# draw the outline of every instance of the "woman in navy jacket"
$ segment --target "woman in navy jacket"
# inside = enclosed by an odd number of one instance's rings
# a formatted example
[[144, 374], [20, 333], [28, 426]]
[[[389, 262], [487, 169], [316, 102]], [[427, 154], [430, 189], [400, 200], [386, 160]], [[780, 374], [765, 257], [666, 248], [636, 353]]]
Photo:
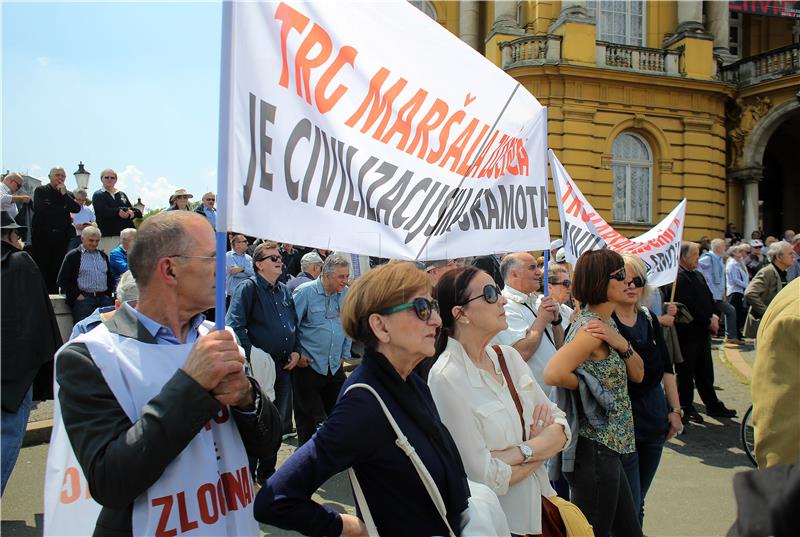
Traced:
[[354, 468], [378, 531], [382, 536], [447, 535], [448, 530], [409, 459], [395, 444], [396, 436], [374, 396], [364, 389], [355, 389], [345, 394], [347, 387], [355, 383], [369, 384], [378, 392], [405, 435], [414, 447], [436, 483], [446, 505], [448, 522], [455, 532], [459, 531], [462, 512], [466, 509], [469, 493], [463, 465], [452, 437], [441, 422], [426, 384], [412, 370], [424, 357], [433, 355], [437, 332], [441, 322], [427, 276], [410, 263], [393, 263], [375, 269], [357, 279], [347, 296], [341, 314], [343, 327], [349, 336], [363, 343], [367, 349], [362, 364], [350, 375], [331, 414], [314, 436], [280, 467], [255, 499], [255, 518], [261, 522], [311, 535], [367, 535], [365, 525], [357, 517], [342, 514], [311, 499], [312, 494], [330, 477], [350, 467]]

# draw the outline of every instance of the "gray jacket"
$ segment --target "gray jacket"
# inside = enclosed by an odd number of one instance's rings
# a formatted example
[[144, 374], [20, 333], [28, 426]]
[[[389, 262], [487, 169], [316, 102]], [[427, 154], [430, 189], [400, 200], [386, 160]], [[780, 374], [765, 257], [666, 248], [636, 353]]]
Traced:
[[551, 391], [550, 398], [565, 412], [570, 429], [573, 433], [569, 444], [560, 452], [548, 461], [548, 474], [551, 481], [558, 480], [562, 472], [572, 472], [574, 467], [579, 428], [579, 419], [581, 411], [590, 424], [596, 428], [604, 428], [607, 424], [607, 410], [613, 403], [613, 395], [603, 387], [597, 379], [579, 366], [574, 372], [578, 376], [579, 382], [577, 391], [564, 388], [556, 388]]

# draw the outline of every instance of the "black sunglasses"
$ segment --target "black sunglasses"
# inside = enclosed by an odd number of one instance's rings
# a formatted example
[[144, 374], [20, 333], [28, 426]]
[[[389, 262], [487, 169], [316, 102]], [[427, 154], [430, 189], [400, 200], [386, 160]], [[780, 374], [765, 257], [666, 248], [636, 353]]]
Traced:
[[549, 280], [549, 284], [552, 285], [562, 285], [567, 288], [571, 286], [571, 280], [567, 279], [561, 282], [557, 281]]
[[492, 304], [497, 302], [501, 293], [500, 288], [496, 285], [491, 284], [487, 284], [483, 289], [482, 294], [475, 297], [470, 298], [465, 302], [461, 304], [462, 306], [480, 298], [484, 298], [487, 303]]
[[429, 300], [423, 297], [417, 297], [410, 302], [398, 305], [379, 312], [382, 314], [387, 315], [408, 309], [413, 308], [416, 315], [420, 320], [425, 322], [429, 320], [433, 311], [438, 312], [440, 311], [438, 301], [436, 300]]
[[276, 262], [280, 260], [282, 261], [282, 260], [281, 256], [277, 255], [269, 255], [271, 256], [267, 256], [256, 259], [254, 262], [258, 262], [263, 261], [268, 259], [272, 262]]
[[614, 271], [609, 275], [609, 279], [613, 279], [622, 282], [624, 282], [627, 277], [626, 271], [624, 265], [623, 267]]
[[629, 287], [631, 283], [633, 284], [635, 288], [644, 288], [647, 283], [647, 282], [646, 278], [643, 278], [639, 276], [636, 276], [632, 278], [631, 282], [627, 283]]

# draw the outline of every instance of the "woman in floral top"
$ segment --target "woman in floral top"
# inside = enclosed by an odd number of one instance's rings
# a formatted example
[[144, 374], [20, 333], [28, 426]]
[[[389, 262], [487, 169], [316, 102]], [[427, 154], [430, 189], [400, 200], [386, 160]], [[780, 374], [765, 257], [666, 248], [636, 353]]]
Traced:
[[579, 433], [575, 455], [574, 471], [565, 474], [570, 484], [572, 500], [583, 512], [593, 526], [596, 537], [604, 537], [609, 535], [640, 536], [642, 532], [628, 483], [622, 467], [621, 455], [635, 451], [632, 411], [627, 386], [628, 380], [641, 383], [644, 373], [643, 361], [619, 332], [611, 317], [616, 305], [624, 300], [626, 274], [622, 256], [610, 250], [598, 250], [583, 254], [576, 264], [573, 281], [573, 296], [585, 306], [574, 320], [564, 345], [549, 361], [544, 372], [546, 384], [577, 391], [579, 384], [579, 374], [593, 377], [612, 397], [612, 401], [605, 410], [605, 424], [590, 423], [581, 408], [579, 419]]

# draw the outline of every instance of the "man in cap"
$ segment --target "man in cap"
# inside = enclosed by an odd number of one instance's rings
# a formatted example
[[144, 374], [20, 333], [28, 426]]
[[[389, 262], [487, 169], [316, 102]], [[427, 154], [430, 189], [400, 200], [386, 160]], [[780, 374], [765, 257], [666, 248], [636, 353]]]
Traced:
[[425, 262], [425, 271], [431, 281], [431, 285], [435, 287], [442, 276], [448, 272], [460, 266], [457, 259], [445, 259], [443, 260], [434, 260]]
[[32, 234], [33, 257], [39, 267], [50, 294], [58, 294], [57, 277], [70, 240], [76, 234], [71, 221], [70, 213], [80, 213], [81, 207], [74, 199], [72, 195], [65, 186], [66, 174], [62, 167], [53, 167], [48, 175], [50, 182], [34, 189], [33, 204], [34, 213], [32, 225]]
[[290, 293], [293, 293], [298, 286], [306, 282], [314, 280], [320, 275], [322, 269], [323, 261], [322, 259], [316, 251], [311, 251], [302, 256], [300, 263], [301, 271], [297, 276], [289, 280], [286, 285]]
[[550, 245], [550, 255], [549, 257], [551, 262], [555, 261], [559, 249], [563, 249], [564, 244], [562, 239], [559, 238], [552, 241]]
[[143, 221], [129, 257], [129, 266], [139, 288], [139, 300], [135, 307], [126, 302], [109, 320], [64, 347], [55, 358], [61, 414], [69, 442], [86, 477], [94, 500], [103, 505], [94, 534], [135, 535], [178, 534], [178, 527], [198, 535], [255, 535], [259, 530], [252, 513], [253, 492], [247, 457], [272, 457], [280, 445], [280, 417], [256, 383], [244, 374], [244, 357], [231, 331], [213, 329], [200, 313], [213, 306], [215, 294], [215, 234], [207, 220], [193, 211], [162, 212]]
[[125, 193], [115, 188], [118, 178], [116, 172], [110, 168], [102, 171], [101, 180], [103, 187], [95, 192], [92, 197], [92, 203], [99, 228], [102, 234], [100, 249], [105, 252], [109, 252], [120, 244], [120, 235], [122, 230], [135, 227], [133, 222], [135, 218], [141, 218], [142, 214], [138, 209], [134, 209], [131, 202]]
[[2, 226], [2, 235], [0, 264], [1, 272], [0, 308], [2, 332], [0, 352], [2, 356], [2, 391], [2, 430], [0, 437], [2, 444], [2, 490], [4, 490], [15, 464], [25, 433], [32, 401], [32, 385], [39, 369], [52, 360], [55, 351], [63, 344], [46, 285], [36, 264], [28, 254], [20, 249], [19, 238], [19, 226], [7, 212], [3, 211], [0, 215]]
[[766, 265], [765, 257], [763, 254], [763, 244], [761, 240], [754, 239], [749, 242], [750, 248], [750, 252], [745, 259], [744, 262], [749, 274], [751, 280], [761, 268]]

